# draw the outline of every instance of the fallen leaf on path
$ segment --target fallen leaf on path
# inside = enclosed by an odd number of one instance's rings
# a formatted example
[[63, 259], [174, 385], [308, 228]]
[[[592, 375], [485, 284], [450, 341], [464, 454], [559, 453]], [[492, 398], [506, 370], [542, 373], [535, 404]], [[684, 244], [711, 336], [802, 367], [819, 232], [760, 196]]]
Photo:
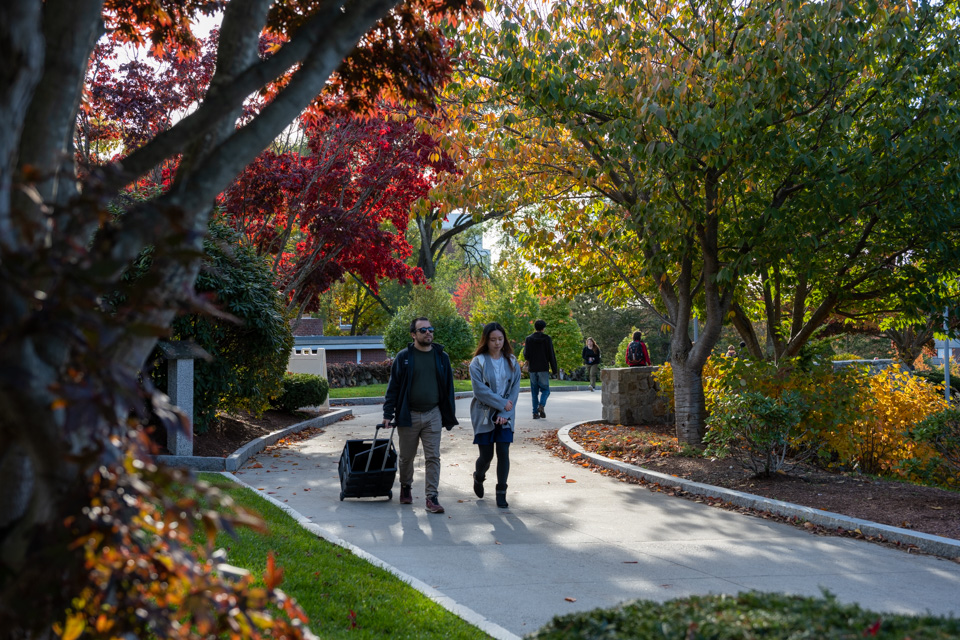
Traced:
[[573, 479], [566, 479], [566, 483], [576, 483], [577, 481]]
[[255, 463], [255, 464], [250, 465], [250, 468], [263, 468], [263, 465], [259, 463]]
[[570, 597], [565, 597], [564, 599], [569, 602], [576, 602], [576, 598]]
[[623, 563], [628, 564], [638, 564], [638, 561], [623, 561]]

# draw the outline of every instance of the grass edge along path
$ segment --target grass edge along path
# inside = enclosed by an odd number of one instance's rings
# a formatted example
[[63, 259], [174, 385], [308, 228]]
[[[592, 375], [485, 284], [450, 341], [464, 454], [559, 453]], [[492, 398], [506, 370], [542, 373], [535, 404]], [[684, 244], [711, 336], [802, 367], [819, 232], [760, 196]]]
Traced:
[[[362, 397], [381, 397], [385, 395], [387, 383], [378, 383], [364, 386], [329, 388], [329, 395], [330, 399], [342, 399]], [[551, 387], [562, 386], [589, 386], [589, 382], [583, 381], [551, 380]], [[465, 392], [472, 391], [471, 380], [454, 380], [455, 392]], [[520, 385], [521, 389], [529, 389], [529, 379], [522, 379]], [[601, 385], [598, 381], [597, 385], [598, 393]]]
[[444, 608], [393, 574], [320, 537], [300, 526], [293, 517], [252, 490], [216, 473], [200, 473], [199, 479], [212, 484], [231, 497], [236, 504], [259, 514], [268, 526], [269, 534], [263, 535], [246, 528], [238, 528], [236, 539], [222, 532], [217, 535], [215, 546], [226, 550], [228, 564], [251, 571], [261, 584], [269, 550], [273, 551], [276, 564], [283, 569], [282, 590], [297, 601], [309, 617], [309, 628], [318, 636], [324, 638], [440, 638], [485, 639], [491, 636]]

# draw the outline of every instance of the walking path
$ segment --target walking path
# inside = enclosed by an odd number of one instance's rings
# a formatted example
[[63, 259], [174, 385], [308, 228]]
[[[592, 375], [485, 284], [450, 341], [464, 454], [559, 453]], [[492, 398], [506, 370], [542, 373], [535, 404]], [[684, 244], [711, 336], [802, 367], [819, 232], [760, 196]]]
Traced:
[[486, 498], [478, 499], [473, 495], [471, 474], [476, 453], [469, 421], [469, 398], [456, 401], [460, 426], [443, 434], [440, 500], [447, 512], [437, 516], [424, 511], [422, 456], [417, 458], [412, 505], [398, 504], [399, 484], [395, 485], [394, 499], [339, 499], [338, 459], [346, 439], [372, 437], [374, 425], [382, 419], [379, 405], [354, 407], [355, 419], [331, 425], [323, 435], [256, 458], [264, 467], [251, 469], [252, 458], [235, 477], [311, 521], [324, 536], [345, 541], [413, 579], [414, 585], [479, 625], [497, 638], [534, 632], [555, 615], [613, 605], [636, 598], [661, 601], [698, 594], [735, 593], [752, 589], [816, 596], [827, 588], [842, 602], [854, 602], [875, 611], [960, 616], [960, 563], [931, 556], [914, 555], [871, 543], [838, 537], [818, 537], [787, 525], [743, 515], [658, 493], [563, 462], [529, 439], [573, 422], [600, 418], [600, 392], [553, 393], [547, 405], [547, 419], [534, 421], [528, 415], [529, 395], [521, 395], [517, 436], [512, 449], [507, 511], [494, 506], [492, 471], [488, 474]]

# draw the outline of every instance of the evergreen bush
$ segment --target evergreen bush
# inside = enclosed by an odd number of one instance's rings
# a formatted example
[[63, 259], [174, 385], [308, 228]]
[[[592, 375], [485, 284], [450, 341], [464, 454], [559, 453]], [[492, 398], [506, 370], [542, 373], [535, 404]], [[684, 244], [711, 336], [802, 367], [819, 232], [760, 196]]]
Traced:
[[925, 615], [882, 614], [863, 609], [856, 605], [842, 604], [828, 592], [821, 598], [769, 593], [745, 592], [734, 596], [722, 595], [696, 596], [664, 602], [642, 600], [608, 609], [599, 609], [556, 617], [541, 629], [529, 636], [532, 640], [628, 640], [657, 638], [663, 640], [801, 640], [848, 639], [868, 637], [878, 640], [902, 640], [906, 638], [960, 638], [960, 619]]
[[302, 373], [285, 373], [283, 377], [282, 390], [279, 396], [271, 400], [271, 406], [284, 412], [293, 412], [305, 407], [319, 406], [325, 402], [329, 391], [329, 386], [326, 379], [318, 375]]
[[[933, 384], [940, 385], [945, 385], [945, 374], [942, 368], [930, 370], [922, 371], [913, 370], [913, 374]], [[956, 375], [951, 375], [950, 385], [952, 393], [960, 394], [960, 380]]]
[[[176, 318], [173, 324], [173, 339], [194, 341], [214, 358], [210, 361], [196, 361], [194, 371], [194, 428], [196, 433], [205, 433], [215, 421], [218, 412], [245, 411], [258, 415], [270, 406], [270, 398], [278, 394], [294, 343], [292, 332], [287, 321], [285, 303], [275, 288], [273, 275], [266, 260], [257, 256], [253, 249], [240, 244], [238, 235], [226, 225], [212, 223], [204, 243], [205, 261], [195, 285], [197, 293], [214, 295], [219, 307], [240, 321], [203, 314], [187, 314]], [[150, 257], [148, 252], [139, 262], [130, 278], [149, 277]], [[166, 366], [154, 366], [152, 376], [158, 388], [166, 390]], [[152, 362], [160, 364], [159, 350], [155, 350]]]
[[[627, 366], [626, 361], [626, 352], [629, 345], [633, 340], [632, 335], [639, 330], [635, 326], [630, 329], [628, 334], [620, 343], [617, 348], [615, 359], [615, 366], [621, 368]], [[672, 387], [672, 377], [671, 379], [671, 389]]]
[[937, 454], [957, 472], [960, 473], [960, 407], [951, 407], [930, 415], [923, 420], [910, 432], [910, 436], [916, 441], [930, 444], [936, 450]]
[[434, 340], [443, 346], [454, 366], [463, 361], [471, 358], [476, 346], [476, 338], [467, 321], [458, 314], [450, 296], [447, 292], [438, 289], [419, 286], [414, 289], [410, 303], [398, 310], [391, 320], [384, 335], [384, 343], [387, 351], [393, 357], [411, 342], [409, 327], [411, 321], [417, 317], [427, 317], [435, 329]]
[[[582, 351], [584, 344], [584, 338], [579, 326], [573, 316], [569, 301], [559, 298], [542, 301], [539, 311], [539, 317], [547, 323], [545, 333], [551, 336], [559, 368], [563, 369], [567, 374], [582, 366]], [[529, 334], [534, 331], [533, 325], [535, 318], [531, 321]]]

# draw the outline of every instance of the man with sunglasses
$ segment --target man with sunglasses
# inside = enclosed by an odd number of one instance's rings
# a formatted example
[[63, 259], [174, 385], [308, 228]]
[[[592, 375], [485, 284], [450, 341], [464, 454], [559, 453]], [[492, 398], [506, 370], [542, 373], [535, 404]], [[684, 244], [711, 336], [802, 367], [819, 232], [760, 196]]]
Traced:
[[400, 504], [412, 504], [413, 463], [419, 446], [422, 442], [425, 463], [425, 505], [429, 513], [443, 513], [444, 509], [438, 501], [438, 489], [440, 470], [440, 445], [442, 428], [452, 429], [458, 422], [455, 416], [455, 400], [452, 367], [442, 345], [433, 343], [434, 329], [427, 318], [419, 317], [411, 321], [410, 332], [413, 342], [399, 352], [393, 362], [385, 396], [383, 411], [383, 425], [388, 426], [393, 421], [397, 426], [399, 446]]

